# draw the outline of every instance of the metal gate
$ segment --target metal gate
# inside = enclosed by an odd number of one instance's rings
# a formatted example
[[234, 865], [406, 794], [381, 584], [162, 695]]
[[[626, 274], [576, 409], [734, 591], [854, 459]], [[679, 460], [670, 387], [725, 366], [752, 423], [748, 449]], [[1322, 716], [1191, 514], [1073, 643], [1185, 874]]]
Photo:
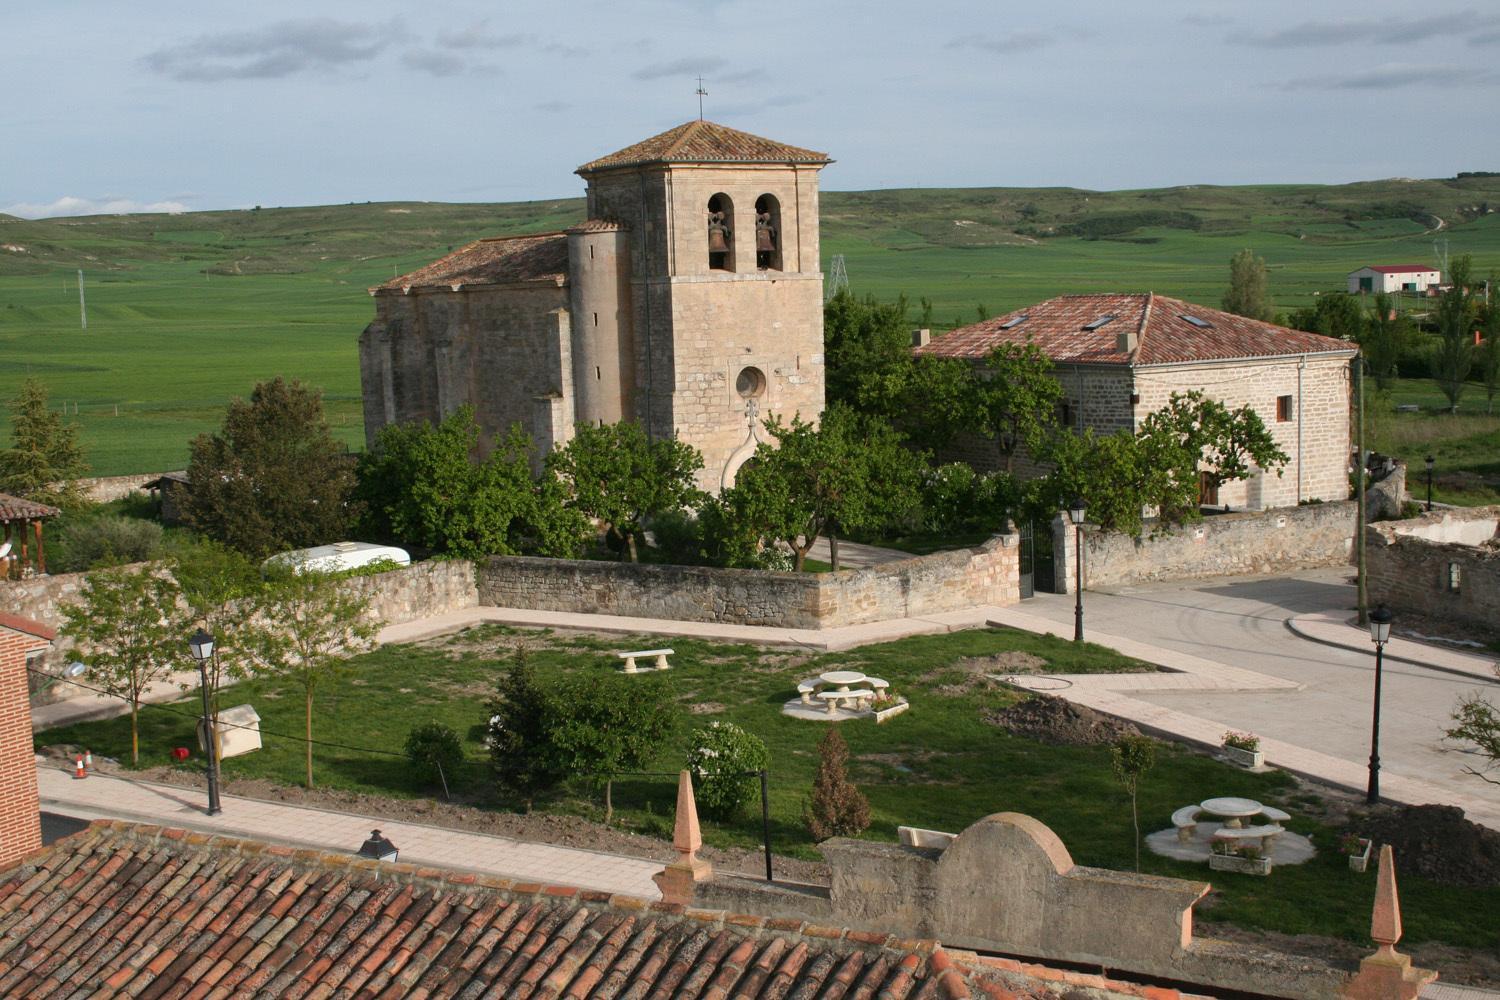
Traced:
[[1034, 582], [1035, 562], [1033, 540], [1033, 526], [1029, 522], [1022, 525], [1020, 529], [1019, 589], [1022, 600], [1034, 597]]
[[1034, 533], [1034, 543], [1032, 547], [1032, 556], [1034, 569], [1033, 584], [1035, 590], [1044, 593], [1056, 593], [1055, 566], [1051, 525], [1043, 522]]

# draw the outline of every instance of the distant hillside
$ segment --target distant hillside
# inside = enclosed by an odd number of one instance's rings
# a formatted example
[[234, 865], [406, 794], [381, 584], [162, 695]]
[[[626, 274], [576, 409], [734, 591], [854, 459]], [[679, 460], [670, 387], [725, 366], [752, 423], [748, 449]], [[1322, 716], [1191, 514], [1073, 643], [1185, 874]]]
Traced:
[[[1148, 190], [1099, 192], [1067, 188], [902, 189], [822, 194], [823, 234], [827, 245], [854, 243], [891, 251], [1022, 247], [1065, 238], [1149, 246], [1162, 242], [1164, 229], [1220, 237], [1277, 235], [1317, 244], [1350, 244], [1411, 237], [1438, 230], [1451, 233], [1500, 209], [1500, 176], [1473, 174], [1450, 180], [1387, 180], [1338, 185], [1192, 186]], [[582, 198], [503, 204], [377, 203], [156, 215], [97, 216], [30, 221], [0, 214], [0, 274], [40, 274], [56, 268], [128, 269], [144, 263], [188, 263], [209, 274], [234, 275], [319, 271], [332, 261], [424, 260], [479, 236], [544, 231], [565, 227], [583, 218]]]

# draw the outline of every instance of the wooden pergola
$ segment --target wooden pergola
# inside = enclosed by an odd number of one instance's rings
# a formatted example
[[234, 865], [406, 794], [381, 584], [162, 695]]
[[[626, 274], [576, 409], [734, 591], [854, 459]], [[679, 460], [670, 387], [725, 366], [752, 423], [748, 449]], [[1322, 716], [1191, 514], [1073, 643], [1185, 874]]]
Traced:
[[0, 523], [3, 527], [3, 536], [0, 540], [0, 549], [6, 550], [0, 558], [0, 579], [13, 579], [46, 572], [45, 553], [43, 538], [43, 522], [60, 514], [59, 509], [29, 500], [0, 493]]

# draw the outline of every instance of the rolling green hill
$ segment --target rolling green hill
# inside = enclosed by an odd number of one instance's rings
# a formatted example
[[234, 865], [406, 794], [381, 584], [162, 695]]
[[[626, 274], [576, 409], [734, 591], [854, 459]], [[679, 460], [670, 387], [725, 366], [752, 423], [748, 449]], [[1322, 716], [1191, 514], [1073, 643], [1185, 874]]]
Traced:
[[[363, 443], [355, 340], [374, 311], [364, 289], [479, 236], [557, 230], [583, 218], [582, 198], [507, 204], [391, 203], [154, 215], [104, 216], [29, 221], [0, 214], [0, 398], [9, 398], [28, 372], [46, 378], [56, 402], [73, 407], [98, 474], [159, 470], [183, 465], [189, 437], [216, 425], [229, 398], [278, 373], [324, 387], [334, 427], [353, 446]], [[1368, 263], [1425, 263], [1434, 259], [1434, 239], [1445, 239], [1452, 254], [1473, 253], [1480, 274], [1500, 267], [1500, 176], [1447, 180], [1389, 180], [1345, 185], [1201, 186], [1106, 193], [1068, 189], [912, 189], [822, 194], [824, 259], [843, 253], [854, 292], [889, 300], [902, 293], [932, 300], [934, 327], [972, 321], [980, 304], [992, 314], [1064, 292], [1149, 289], [1216, 306], [1224, 289], [1229, 256], [1248, 245], [1269, 261], [1273, 296], [1282, 309], [1307, 304], [1319, 290], [1341, 288], [1346, 272]], [[80, 329], [76, 270], [84, 270], [89, 329]]]

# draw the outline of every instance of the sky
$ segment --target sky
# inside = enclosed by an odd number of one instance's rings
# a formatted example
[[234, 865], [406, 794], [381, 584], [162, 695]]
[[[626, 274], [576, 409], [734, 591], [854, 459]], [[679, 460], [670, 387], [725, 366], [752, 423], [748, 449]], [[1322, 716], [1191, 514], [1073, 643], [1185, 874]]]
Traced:
[[387, 201], [494, 202], [579, 196], [577, 165], [697, 117], [700, 75], [707, 119], [834, 156], [821, 181], [829, 191], [900, 187], [1071, 186], [1102, 190], [1211, 183], [1340, 182], [1391, 177], [1437, 177], [1500, 167], [1500, 4], [1254, 0], [1071, 0], [1065, 3], [934, 0], [645, 0], [459, 3], [380, 0], [262, 0], [244, 5], [178, 0], [49, 0], [0, 8], [0, 212], [27, 217]]

